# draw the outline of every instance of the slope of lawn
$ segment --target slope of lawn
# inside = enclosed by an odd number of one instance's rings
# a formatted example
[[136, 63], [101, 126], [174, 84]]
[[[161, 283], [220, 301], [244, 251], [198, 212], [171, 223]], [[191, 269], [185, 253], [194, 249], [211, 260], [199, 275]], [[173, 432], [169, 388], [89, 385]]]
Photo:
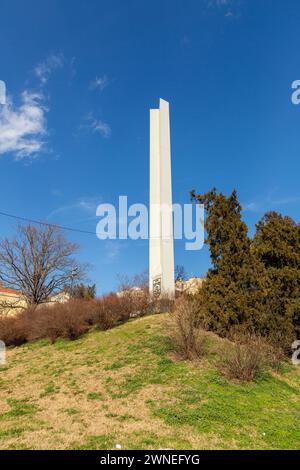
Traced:
[[127, 449], [215, 449], [242, 448], [277, 449], [300, 448], [300, 367], [288, 365], [278, 374], [265, 373], [256, 382], [248, 384], [233, 384], [222, 378], [214, 365], [216, 359], [214, 348], [222, 340], [211, 334], [208, 356], [197, 364], [175, 360], [169, 340], [165, 337], [167, 315], [153, 315], [133, 320], [106, 332], [93, 331], [75, 342], [60, 340], [53, 345], [45, 340], [8, 350], [7, 364], [0, 367], [0, 449], [112, 449], [118, 444]]

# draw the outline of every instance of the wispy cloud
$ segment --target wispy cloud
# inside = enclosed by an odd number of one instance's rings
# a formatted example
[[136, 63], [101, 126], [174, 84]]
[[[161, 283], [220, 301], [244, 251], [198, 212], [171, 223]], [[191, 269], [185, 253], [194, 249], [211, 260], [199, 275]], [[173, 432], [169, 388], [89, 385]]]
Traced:
[[207, 0], [207, 6], [210, 8], [216, 8], [223, 12], [224, 12], [224, 16], [229, 19], [232, 19], [239, 18], [240, 14], [241, 0]]
[[90, 89], [94, 90], [97, 89], [101, 91], [103, 91], [105, 87], [107, 87], [109, 82], [108, 77], [105, 75], [97, 77], [93, 80], [90, 83]]
[[48, 81], [52, 72], [64, 66], [64, 57], [62, 53], [57, 53], [59, 54], [50, 54], [45, 60], [41, 62], [35, 67], [34, 72], [40, 81], [41, 85], [45, 85]]
[[84, 211], [95, 214], [97, 206], [101, 203], [102, 198], [100, 196], [97, 196], [93, 197], [84, 197], [79, 199], [78, 204], [78, 208], [79, 208]]
[[106, 257], [105, 261], [107, 264], [112, 263], [118, 260], [120, 254], [121, 248], [121, 242], [117, 240], [108, 240], [105, 244], [104, 248]]
[[96, 132], [100, 133], [104, 138], [106, 138], [110, 137], [111, 133], [111, 129], [109, 125], [106, 123], [100, 120], [94, 120], [91, 127], [92, 127], [93, 131]]
[[90, 113], [85, 117], [85, 121], [88, 123], [84, 125], [81, 125], [81, 128], [87, 128], [91, 130], [93, 131], [91, 132], [99, 133], [102, 137], [107, 138], [109, 138], [111, 134], [111, 127], [105, 122], [101, 120], [94, 117], [92, 113]]
[[102, 200], [101, 196], [96, 196], [90, 197], [82, 197], [72, 203], [63, 205], [55, 209], [48, 214], [47, 219], [52, 219], [57, 216], [75, 215], [75, 216], [79, 213], [84, 213], [92, 218], [96, 217], [96, 207], [100, 204]]
[[70, 61], [70, 65], [71, 75], [72, 78], [75, 77], [75, 76], [77, 72], [77, 67], [76, 69], [77, 63], [77, 58], [74, 56], [73, 56]]
[[211, 6], [219, 6], [217, 7], [225, 6], [230, 5], [228, 4], [232, 3], [232, 0], [208, 0], [208, 5]]
[[248, 203], [242, 204], [242, 209], [243, 211], [254, 212], [260, 212], [260, 207], [259, 203], [255, 202], [250, 202]]
[[60, 197], [62, 195], [62, 191], [61, 190], [57, 188], [53, 188], [51, 191], [51, 194], [56, 197]]
[[45, 115], [48, 110], [44, 104], [44, 96], [40, 93], [25, 90], [21, 95], [21, 103], [18, 107], [14, 105], [12, 99], [8, 98], [6, 106], [0, 106], [0, 154], [12, 153], [17, 160], [34, 156], [44, 148], [47, 131]]
[[272, 210], [279, 210], [282, 206], [299, 203], [300, 201], [300, 196], [275, 197], [273, 195], [269, 195], [266, 197], [264, 197], [258, 200], [253, 201], [243, 204], [242, 203], [242, 207], [243, 211], [247, 212], [260, 213]]

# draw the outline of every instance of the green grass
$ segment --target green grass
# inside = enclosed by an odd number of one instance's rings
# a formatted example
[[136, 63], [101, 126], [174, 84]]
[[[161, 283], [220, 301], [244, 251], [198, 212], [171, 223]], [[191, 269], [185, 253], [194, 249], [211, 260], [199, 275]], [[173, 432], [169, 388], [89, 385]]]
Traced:
[[106, 449], [110, 449], [114, 447], [114, 441], [115, 443], [114, 436], [113, 436], [109, 434], [106, 434], [102, 435], [93, 435], [88, 437], [86, 441], [82, 444], [75, 445], [74, 449], [79, 450], [91, 450]]
[[7, 403], [10, 407], [10, 410], [5, 413], [2, 417], [3, 419], [8, 418], [16, 418], [21, 417], [27, 415], [33, 415], [36, 411], [36, 406], [32, 404], [25, 399], [24, 400], [8, 399], [7, 398]]
[[278, 373], [264, 372], [255, 382], [244, 384], [230, 383], [220, 375], [215, 366], [216, 356], [213, 349], [221, 340], [212, 334], [208, 355], [199, 363], [174, 360], [171, 343], [167, 337], [166, 315], [154, 315], [131, 321], [105, 332], [95, 330], [76, 341], [71, 342], [60, 340], [53, 345], [45, 340], [9, 350], [7, 365], [0, 369], [0, 449], [38, 449], [42, 448], [93, 449], [112, 449], [119, 443], [124, 449], [158, 449], [162, 448], [179, 449], [300, 449], [300, 367], [288, 365]]
[[102, 394], [98, 392], [90, 392], [91, 393], [88, 393], [87, 397], [89, 398], [87, 399], [94, 400], [102, 400]]

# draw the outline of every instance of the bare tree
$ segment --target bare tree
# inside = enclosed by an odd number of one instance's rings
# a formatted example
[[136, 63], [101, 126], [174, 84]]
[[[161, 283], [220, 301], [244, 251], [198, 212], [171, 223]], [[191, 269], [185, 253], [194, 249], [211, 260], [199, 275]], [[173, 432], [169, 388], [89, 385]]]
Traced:
[[83, 283], [79, 283], [79, 284], [72, 285], [70, 286], [66, 286], [65, 290], [72, 298], [77, 299], [89, 300], [97, 298], [96, 297], [96, 284], [88, 285], [87, 283], [87, 285]]
[[180, 265], [176, 265], [175, 270], [175, 281], [183, 281], [187, 280], [187, 274], [185, 270], [184, 266]]
[[4, 287], [12, 288], [16, 290], [25, 298], [28, 305], [40, 304], [49, 301], [50, 297], [62, 291], [65, 286], [82, 278], [83, 274], [84, 268], [77, 263], [73, 257], [74, 253], [78, 250], [79, 246], [65, 239], [60, 230], [56, 227], [51, 225], [47, 226], [20, 225], [17, 229], [17, 235], [12, 239], [3, 239], [0, 243], [0, 280]]
[[142, 290], [147, 291], [148, 290], [149, 276], [148, 272], [149, 271], [145, 270], [142, 272], [131, 276], [120, 274], [116, 275], [118, 282], [118, 290], [120, 291], [129, 290], [133, 288], [138, 288]]

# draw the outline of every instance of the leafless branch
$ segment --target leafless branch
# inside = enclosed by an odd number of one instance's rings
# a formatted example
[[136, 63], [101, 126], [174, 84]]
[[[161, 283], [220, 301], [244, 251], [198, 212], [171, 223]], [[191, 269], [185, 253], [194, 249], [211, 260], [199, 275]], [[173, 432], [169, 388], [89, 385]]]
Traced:
[[28, 304], [40, 304], [48, 301], [50, 297], [63, 290], [63, 288], [73, 282], [77, 282], [84, 278], [85, 270], [83, 266], [78, 264], [73, 256], [78, 249], [78, 245], [67, 240], [63, 237], [60, 230], [54, 226], [38, 227], [30, 225], [24, 226], [20, 225], [17, 229], [17, 234], [15, 238], [11, 239], [6, 238], [0, 242], [0, 282], [6, 287], [15, 289], [25, 298]]

